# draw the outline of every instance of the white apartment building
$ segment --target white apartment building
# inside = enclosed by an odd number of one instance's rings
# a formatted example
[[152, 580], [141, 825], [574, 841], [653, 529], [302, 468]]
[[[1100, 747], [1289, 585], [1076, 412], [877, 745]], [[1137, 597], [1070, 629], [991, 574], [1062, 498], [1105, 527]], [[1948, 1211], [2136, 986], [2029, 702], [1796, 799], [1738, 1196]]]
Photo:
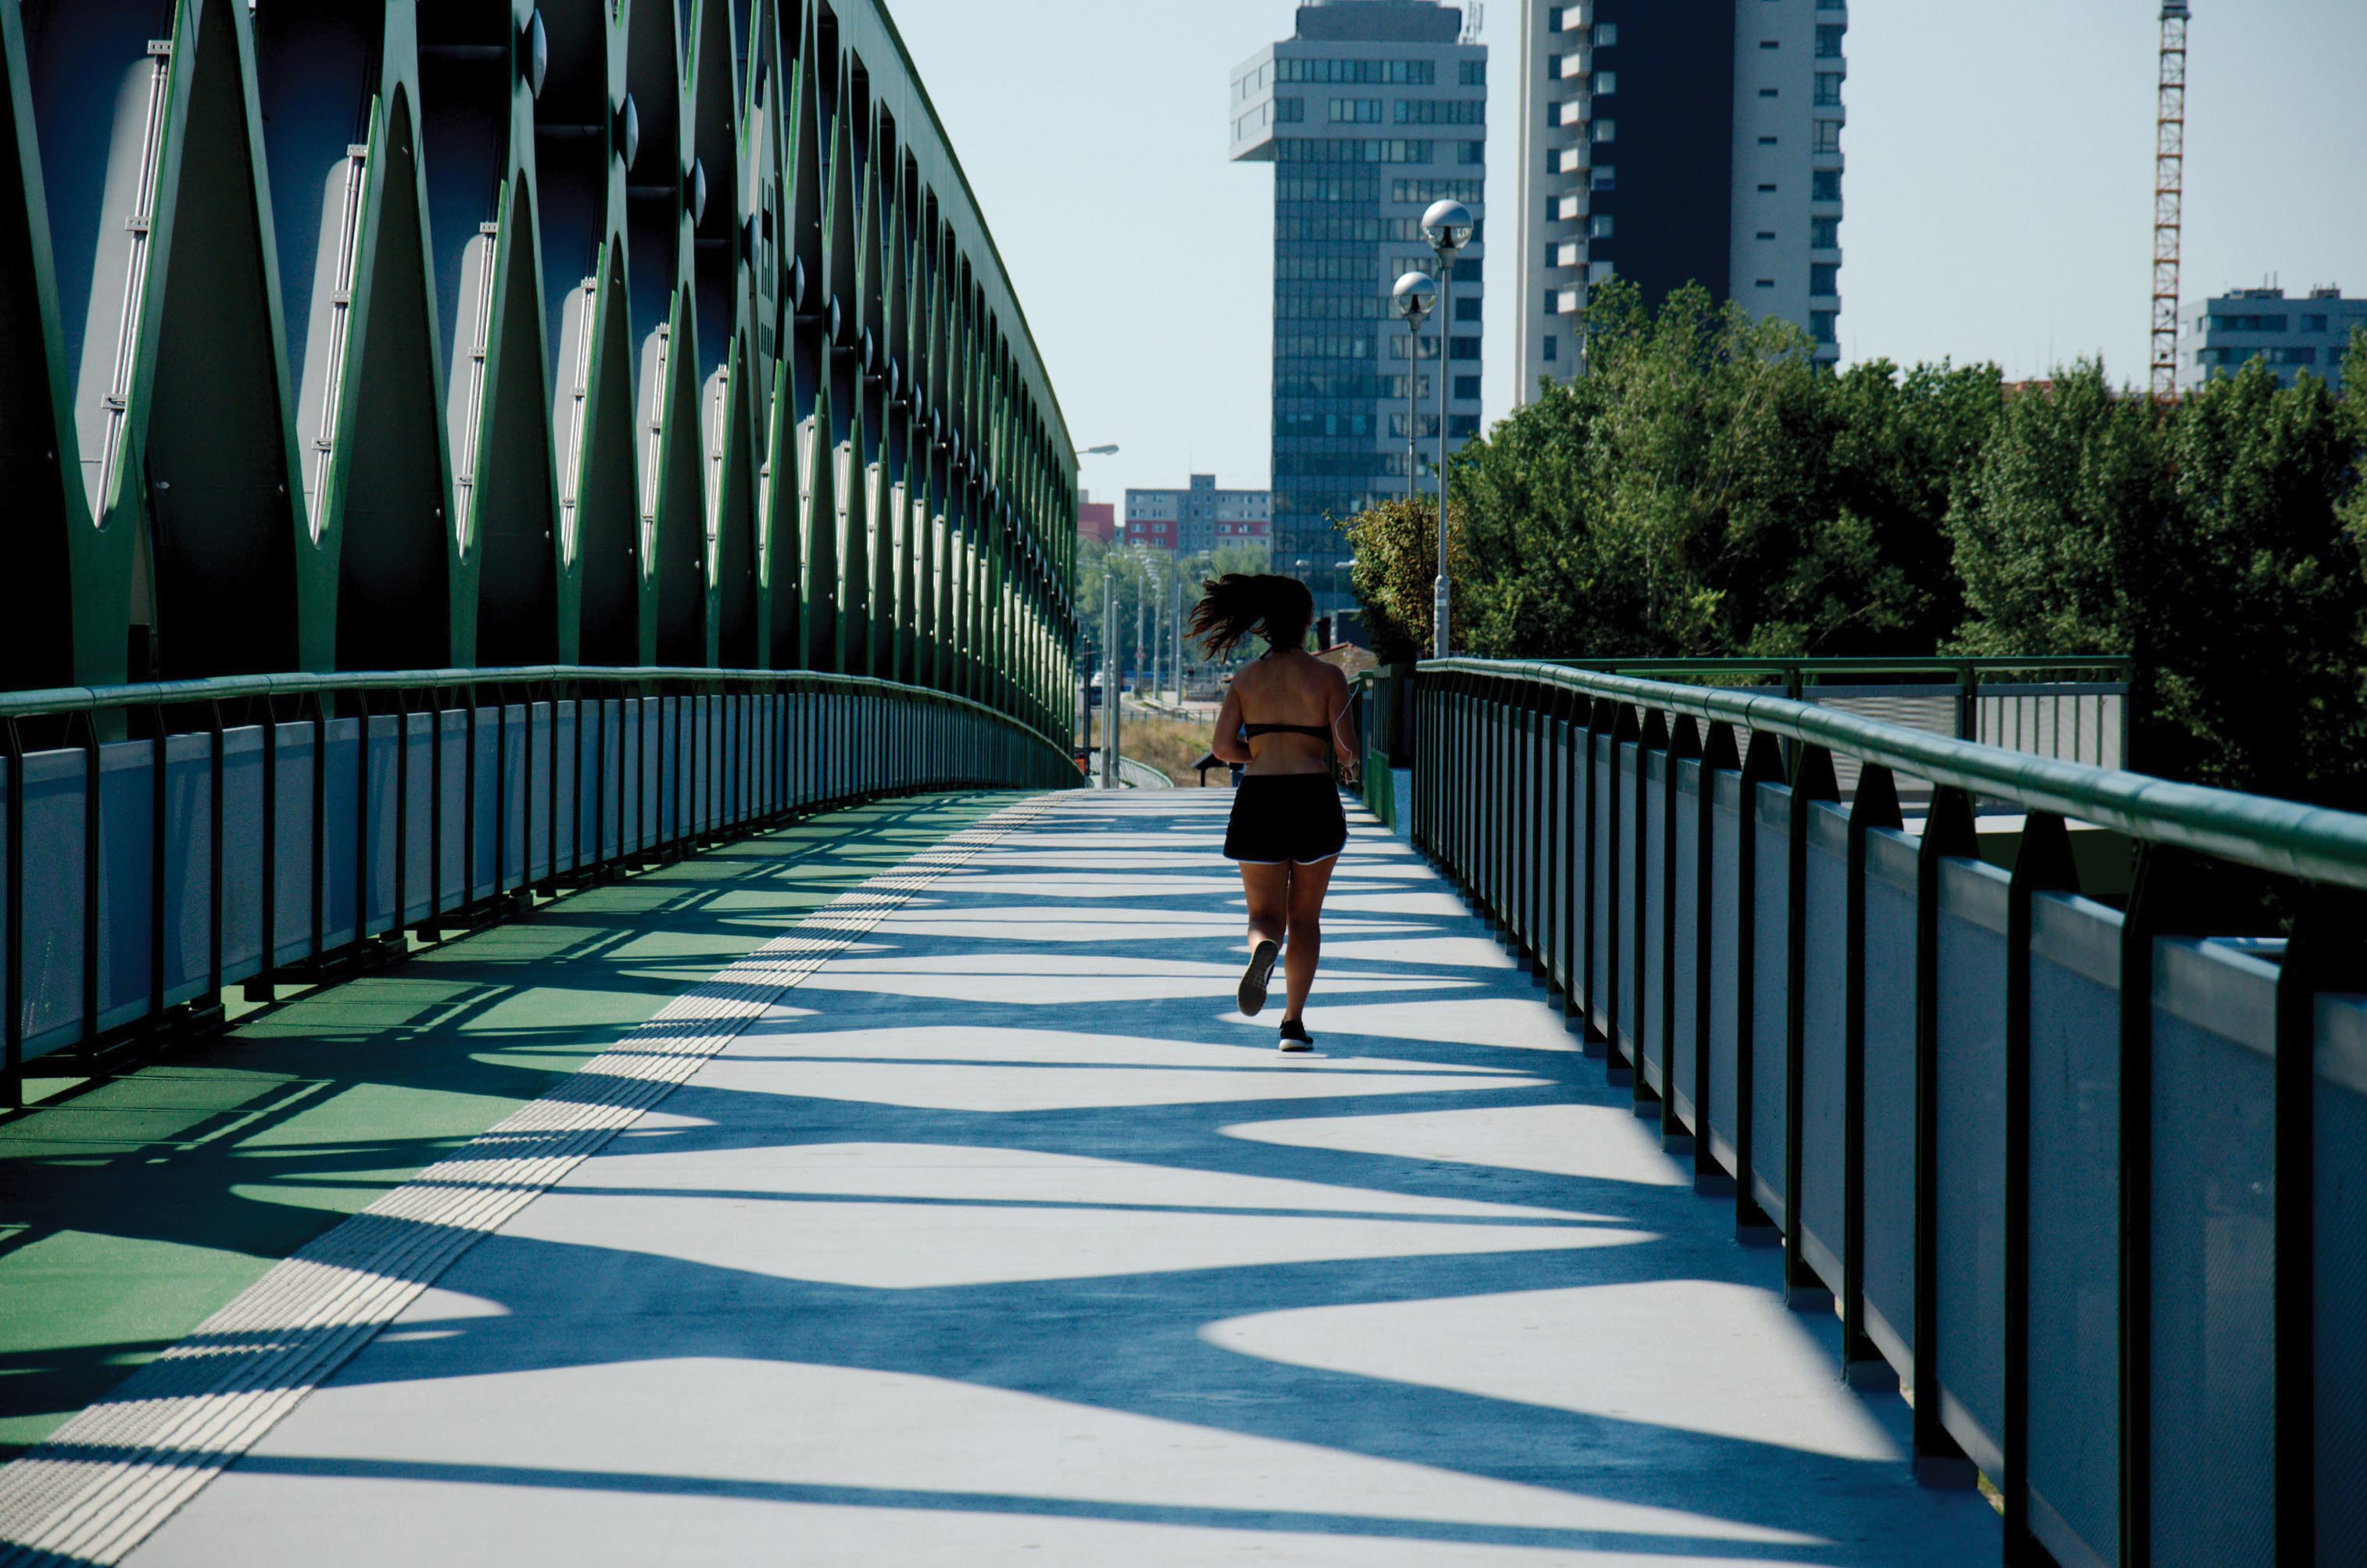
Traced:
[[1580, 369], [1578, 322], [1591, 285], [1615, 275], [1636, 283], [1652, 306], [1688, 282], [1796, 324], [1815, 340], [1819, 361], [1838, 360], [1847, 0], [1522, 0], [1516, 310], [1520, 321], [1515, 396], [1526, 401], [1541, 377], [1569, 378]]

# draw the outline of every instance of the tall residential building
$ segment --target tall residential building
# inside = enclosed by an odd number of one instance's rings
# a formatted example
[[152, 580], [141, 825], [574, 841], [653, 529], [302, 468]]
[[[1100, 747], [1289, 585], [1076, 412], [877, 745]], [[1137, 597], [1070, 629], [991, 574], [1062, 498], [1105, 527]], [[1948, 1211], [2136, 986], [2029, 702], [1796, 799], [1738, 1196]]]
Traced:
[[2232, 376], [2254, 358], [2263, 359], [2283, 385], [2290, 387], [2301, 372], [2308, 371], [2339, 392], [2343, 384], [2344, 359], [2354, 330], [2367, 327], [2367, 299], [2346, 299], [2338, 288], [2315, 288], [2305, 299], [2289, 299], [2281, 288], [2241, 289], [2204, 301], [2189, 326], [2195, 347], [2189, 386], [2198, 386], [2213, 378]]
[[[1379, 501], [1408, 492], [1408, 379], [1418, 372], [1416, 433], [1435, 442], [1440, 344], [1446, 341], [1447, 434], [1454, 445], [1479, 433], [1482, 307], [1480, 243], [1466, 249], [1455, 269], [1451, 311], [1426, 326], [1417, 357], [1388, 300], [1395, 279], [1410, 270], [1435, 271], [1419, 220], [1430, 204], [1452, 197], [1483, 215], [1487, 49], [1467, 39], [1463, 10], [1431, 0], [1321, 0], [1297, 7], [1296, 34], [1254, 54], [1232, 76], [1232, 159], [1274, 164], [1275, 227], [1273, 412], [1274, 553], [1285, 572], [1300, 558], [1331, 564], [1346, 548], [1337, 525]], [[1346, 598], [1328, 569], [1308, 573], [1322, 613], [1338, 609]]]
[[1214, 475], [1192, 475], [1187, 488], [1180, 490], [1127, 490], [1125, 497], [1124, 540], [1191, 555], [1207, 554], [1223, 546], [1271, 543], [1273, 506], [1271, 491], [1217, 489]]
[[1520, 326], [1517, 397], [1530, 399], [1541, 377], [1566, 378], [1580, 369], [1577, 322], [1591, 285], [1615, 275], [1636, 284], [1652, 307], [1685, 283], [1699, 281], [1716, 296], [1794, 322], [1814, 339], [1819, 362], [1838, 360], [1847, 0], [1523, 0], [1518, 266]]

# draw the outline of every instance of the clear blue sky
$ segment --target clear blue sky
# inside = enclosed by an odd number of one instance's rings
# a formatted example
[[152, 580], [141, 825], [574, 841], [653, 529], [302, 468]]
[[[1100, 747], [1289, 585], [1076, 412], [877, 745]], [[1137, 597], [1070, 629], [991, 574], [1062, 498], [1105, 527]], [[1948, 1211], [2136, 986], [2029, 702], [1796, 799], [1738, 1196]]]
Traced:
[[[1080, 445], [1121, 443], [1121, 456], [1086, 460], [1084, 482], [1099, 497], [1214, 471], [1226, 485], [1267, 483], [1272, 167], [1226, 162], [1229, 69], [1293, 26], [1291, 0], [888, 0], [985, 208]], [[1847, 359], [1996, 361], [2016, 378], [2097, 352], [2118, 379], [2142, 381], [2146, 370], [2157, 0], [1992, 0], [1975, 8], [1919, 0], [1853, 0], [1852, 17], [1842, 347]], [[2331, 282], [2367, 295], [2367, 0], [2193, 0], [2185, 299], [2276, 276], [2292, 292]], [[1500, 0], [1485, 35], [1495, 51], [1489, 191], [1499, 212], [1512, 199], [1518, 6]], [[1500, 244], [1489, 261], [1489, 421], [1510, 408], [1511, 251]]]

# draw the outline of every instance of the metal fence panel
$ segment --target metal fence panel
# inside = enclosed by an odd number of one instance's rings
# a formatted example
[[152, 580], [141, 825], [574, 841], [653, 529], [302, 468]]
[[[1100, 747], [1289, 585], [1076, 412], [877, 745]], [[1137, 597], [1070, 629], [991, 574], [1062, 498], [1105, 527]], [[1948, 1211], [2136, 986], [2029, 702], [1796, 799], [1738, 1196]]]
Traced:
[[1971, 861], [1948, 860], [1940, 866], [1936, 986], [1937, 1072], [1935, 1354], [1942, 1388], [1942, 1421], [1975, 1462], [1993, 1477], [2002, 1475], [2006, 1163], [2006, 1017], [2009, 878], [1992, 868]]
[[24, 1050], [28, 1059], [74, 1042], [82, 1025], [81, 976], [85, 955], [86, 753], [77, 750], [32, 753], [25, 758], [24, 811], [23, 985]]
[[357, 915], [359, 906], [360, 832], [362, 796], [360, 728], [357, 719], [331, 720], [324, 728], [325, 751], [320, 796], [323, 818], [318, 842], [320, 863], [316, 869], [316, 884], [323, 900], [321, 941], [323, 951], [353, 942], [357, 934]]
[[319, 894], [314, 851], [315, 836], [314, 776], [316, 759], [313, 727], [307, 722], [275, 725], [272, 748], [276, 757], [272, 812], [273, 912], [272, 964], [287, 964], [311, 954], [314, 947], [314, 917]]
[[1742, 777], [1736, 770], [1711, 769], [1712, 864], [1709, 1026], [1705, 1040], [1708, 1055], [1704, 1080], [1708, 1084], [1710, 1147], [1714, 1159], [1730, 1173], [1739, 1176], [1740, 1106], [1738, 1071], [1742, 998], [1739, 981], [1742, 927], [1740, 912], [1749, 891], [1742, 886], [1740, 845], [1744, 825]]
[[1655, 749], [1640, 754], [1637, 817], [1642, 836], [1641, 918], [1636, 935], [1643, 978], [1636, 1008], [1641, 1070], [1651, 1088], [1665, 1099], [1669, 1093], [1667, 980], [1670, 952], [1666, 938], [1669, 913], [1667, 780], [1670, 759], [1666, 750]]
[[221, 900], [224, 983], [236, 983], [259, 972], [264, 962], [263, 902], [266, 870], [264, 805], [264, 730], [260, 726], [229, 729], [223, 737], [223, 852]]
[[1606, 881], [1611, 892], [1615, 937], [1608, 978], [1603, 982], [1614, 999], [1617, 1037], [1631, 1066], [1641, 1072], [1639, 1019], [1634, 960], [1639, 935], [1635, 927], [1637, 898], [1637, 857], [1642, 825], [1638, 782], [1641, 746], [1631, 740], [1619, 743], [1614, 750], [1616, 804], [1614, 833], [1609, 845], [1610, 867]]
[[1607, 732], [1591, 732], [1588, 751], [1591, 845], [1589, 892], [1588, 961], [1584, 984], [1586, 1017], [1603, 1038], [1612, 1035], [1616, 1023], [1609, 1010], [1613, 954], [1615, 845], [1618, 838], [1614, 815], [1612, 740]]
[[441, 818], [441, 840], [437, 852], [439, 866], [436, 879], [438, 893], [436, 914], [449, 911], [468, 903], [468, 827], [471, 815], [468, 791], [467, 715], [464, 710], [441, 710], [434, 716], [440, 736], [441, 767], [436, 782]]
[[2271, 1562], [2273, 1477], [2274, 966], [2217, 942], [2163, 941], [2155, 945], [2151, 1266], [2152, 1538], [2158, 1568], [2234, 1568]]
[[2360, 1331], [2362, 1303], [2367, 1302], [2367, 996], [2317, 998], [2316, 1035], [2314, 1315], [2317, 1539], [2323, 1551], [2328, 1543], [2367, 1542], [2367, 1335]]
[[403, 723], [407, 773], [405, 783], [406, 839], [404, 850], [404, 922], [415, 924], [435, 913], [437, 840], [435, 818], [438, 783], [435, 769], [435, 733], [440, 716], [425, 711], [405, 716]]
[[1850, 905], [1849, 865], [1850, 824], [1845, 811], [1828, 802], [1809, 804], [1804, 896], [1802, 994], [1801, 1156], [1800, 1190], [1796, 1197], [1803, 1258], [1837, 1296], [1846, 1290], [1842, 1262], [1848, 1244], [1846, 1164], [1849, 1111], [1847, 1073]]
[[357, 846], [362, 886], [360, 890], [367, 933], [379, 935], [399, 923], [394, 897], [395, 866], [401, 844], [397, 785], [399, 740], [393, 717], [381, 716], [357, 722], [356, 757], [357, 798], [368, 813], [362, 827], [367, 839]]
[[1697, 758], [1673, 758], [1669, 764], [1676, 771], [1672, 849], [1667, 897], [1672, 907], [1673, 943], [1668, 954], [1670, 1037], [1669, 1048], [1670, 1099], [1679, 1121], [1697, 1137], [1701, 1132], [1698, 1096], [1698, 1033], [1703, 1025], [1700, 992], [1704, 958], [1700, 939], [1700, 832], [1703, 809], [1703, 765]]
[[178, 1005], [202, 994], [210, 982], [212, 963], [213, 897], [213, 737], [204, 734], [173, 736], [167, 742], [165, 823], [164, 908], [163, 970], [166, 986], [164, 1006]]
[[101, 748], [99, 869], [99, 1028], [113, 1028], [136, 1020], [149, 1010], [149, 971], [153, 918], [151, 874], [153, 847], [153, 745], [143, 740], [111, 744]]
[[1792, 1224], [1784, 1157], [1787, 1139], [1791, 897], [1790, 830], [1793, 790], [1784, 784], [1762, 782], [1755, 786], [1750, 830], [1755, 834], [1752, 884], [1752, 958], [1749, 1025], [1750, 1043], [1750, 1100], [1751, 1197], [1781, 1229]]
[[2042, 892], [2031, 901], [2028, 1369], [2028, 1463], [2033, 1530], [2061, 1564], [2117, 1562], [2120, 1509], [2118, 1446], [2094, 1439], [2119, 1426], [2120, 1298], [2121, 914], [2087, 899]]
[[1868, 1335], [1903, 1377], [1911, 1371], [1914, 1359], [1917, 1116], [1918, 848], [1916, 840], [1899, 831], [1870, 829], [1865, 840], [1862, 1121], [1864, 1146], [1863, 1226], [1865, 1320]]

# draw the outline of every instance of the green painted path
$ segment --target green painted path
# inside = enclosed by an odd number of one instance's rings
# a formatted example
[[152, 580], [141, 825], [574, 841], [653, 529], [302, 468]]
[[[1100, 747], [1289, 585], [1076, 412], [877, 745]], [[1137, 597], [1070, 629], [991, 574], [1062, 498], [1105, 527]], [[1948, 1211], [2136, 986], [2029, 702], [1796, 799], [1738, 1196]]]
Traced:
[[991, 813], [1009, 796], [938, 795], [845, 810], [538, 906], [530, 919], [418, 951], [410, 961], [261, 1011], [220, 1039], [111, 1080], [29, 1084], [45, 1102], [0, 1124], [0, 1461], [17, 1455], [255, 1283], [270, 1267], [544, 1092], [664, 1006], [843, 892]]

